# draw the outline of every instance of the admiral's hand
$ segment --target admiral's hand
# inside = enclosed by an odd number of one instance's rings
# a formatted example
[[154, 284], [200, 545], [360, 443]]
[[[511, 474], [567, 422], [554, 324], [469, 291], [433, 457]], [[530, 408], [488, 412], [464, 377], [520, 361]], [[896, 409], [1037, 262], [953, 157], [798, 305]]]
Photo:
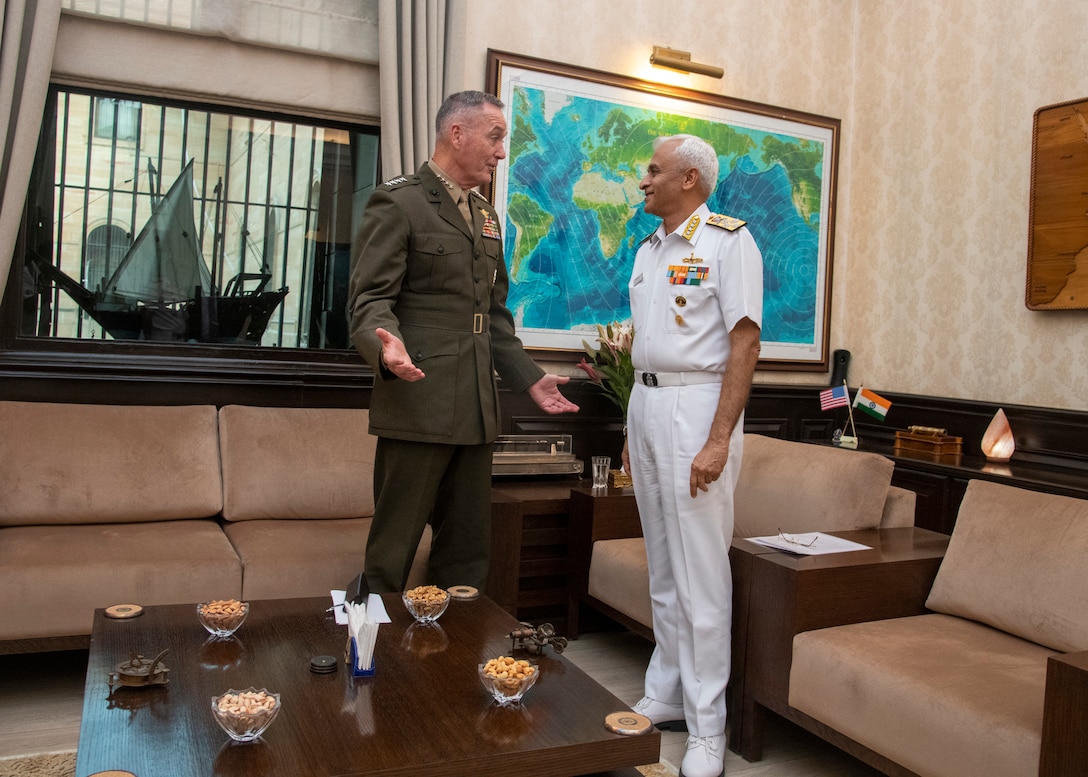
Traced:
[[417, 381], [425, 377], [424, 372], [414, 365], [406, 350], [403, 342], [398, 338], [382, 328], [378, 328], [374, 331], [382, 344], [381, 358], [384, 366], [400, 379], [410, 382]]
[[550, 414], [558, 414], [578, 411], [580, 407], [565, 398], [558, 389], [558, 385], [567, 383], [570, 378], [547, 374], [530, 386], [528, 390], [529, 395], [541, 410]]
[[690, 495], [693, 499], [697, 497], [698, 491], [707, 492], [710, 484], [718, 480], [725, 468], [729, 453], [728, 442], [723, 446], [715, 445], [708, 442], [696, 456], [692, 463], [690, 477]]

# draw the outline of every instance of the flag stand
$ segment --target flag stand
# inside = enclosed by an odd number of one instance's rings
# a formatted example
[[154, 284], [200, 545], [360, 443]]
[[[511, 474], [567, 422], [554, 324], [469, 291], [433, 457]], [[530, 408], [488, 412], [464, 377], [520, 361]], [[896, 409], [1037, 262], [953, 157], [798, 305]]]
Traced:
[[[838, 447], [853, 449], [857, 449], [859, 441], [856, 435], [856, 429], [854, 425], [854, 421], [852, 411], [852, 403], [847, 404], [849, 419], [848, 427], [852, 434], [839, 436]], [[849, 400], [849, 391], [845, 379], [843, 383], [845, 389]]]

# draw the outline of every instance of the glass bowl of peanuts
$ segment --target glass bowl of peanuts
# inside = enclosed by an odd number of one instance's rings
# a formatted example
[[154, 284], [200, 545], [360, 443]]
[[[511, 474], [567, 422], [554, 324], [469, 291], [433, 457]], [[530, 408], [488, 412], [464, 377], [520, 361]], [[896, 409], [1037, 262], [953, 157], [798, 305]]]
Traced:
[[405, 591], [402, 598], [407, 609], [417, 622], [426, 623], [437, 621], [447, 609], [450, 601], [450, 594], [445, 590], [432, 585], [423, 585]]
[[263, 689], [258, 690], [252, 687], [240, 691], [231, 689], [222, 694], [211, 699], [211, 704], [213, 715], [220, 726], [233, 740], [240, 742], [250, 742], [258, 739], [278, 715], [281, 707], [280, 695]]
[[480, 679], [485, 688], [490, 692], [494, 700], [501, 705], [517, 704], [535, 683], [540, 675], [539, 667], [524, 659], [517, 659], [507, 656], [500, 656], [478, 666]]
[[198, 618], [207, 631], [215, 637], [222, 638], [231, 636], [243, 623], [249, 613], [249, 603], [232, 599], [228, 600], [218, 600], [197, 604], [197, 611]]

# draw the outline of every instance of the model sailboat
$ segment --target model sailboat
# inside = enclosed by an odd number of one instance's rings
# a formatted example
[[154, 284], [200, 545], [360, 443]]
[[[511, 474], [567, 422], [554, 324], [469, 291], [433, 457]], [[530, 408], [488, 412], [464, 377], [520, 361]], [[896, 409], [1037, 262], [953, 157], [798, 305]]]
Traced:
[[[35, 264], [114, 339], [134, 339], [259, 344], [272, 315], [289, 290], [263, 291], [272, 277], [265, 261], [259, 274], [240, 274], [227, 284], [228, 294], [220, 295], [198, 244], [193, 205], [193, 161], [189, 162], [166, 194], [155, 204], [151, 215], [115, 271], [98, 291], [92, 291], [40, 257]], [[258, 285], [253, 291], [244, 291], [243, 280], [258, 279]]]

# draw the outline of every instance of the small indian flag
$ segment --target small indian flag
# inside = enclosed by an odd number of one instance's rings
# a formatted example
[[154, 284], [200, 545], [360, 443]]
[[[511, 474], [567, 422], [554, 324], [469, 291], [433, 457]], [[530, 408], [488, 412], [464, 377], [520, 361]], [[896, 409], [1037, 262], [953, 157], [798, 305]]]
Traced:
[[861, 386], [856, 394], [853, 406], [871, 415], [883, 422], [892, 403], [874, 392]]

